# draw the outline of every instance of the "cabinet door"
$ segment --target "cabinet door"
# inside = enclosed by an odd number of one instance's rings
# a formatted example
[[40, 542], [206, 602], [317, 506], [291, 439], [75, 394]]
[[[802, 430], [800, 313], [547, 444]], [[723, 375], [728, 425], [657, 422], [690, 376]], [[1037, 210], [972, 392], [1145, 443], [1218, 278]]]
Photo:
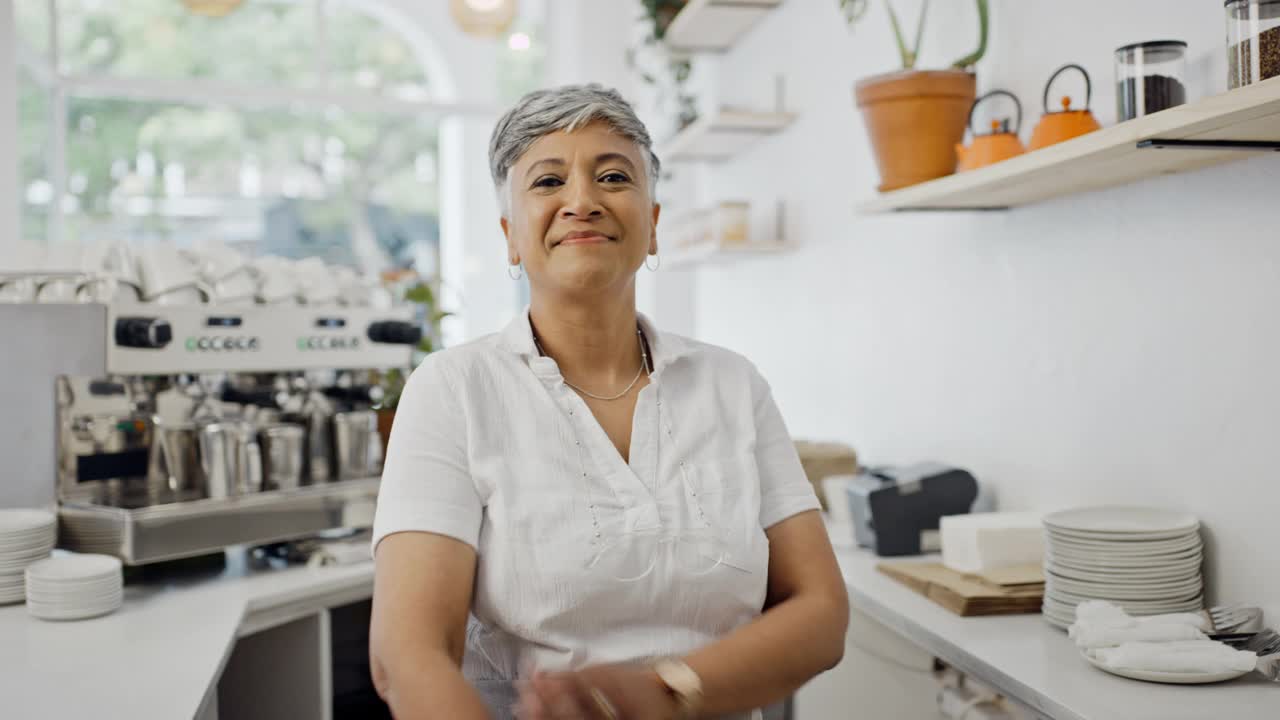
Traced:
[[215, 711], [216, 716], [230, 720], [278, 720], [282, 718], [313, 718], [319, 720], [331, 720], [331, 672], [328, 610], [317, 613], [240, 638], [235, 646], [219, 681]]

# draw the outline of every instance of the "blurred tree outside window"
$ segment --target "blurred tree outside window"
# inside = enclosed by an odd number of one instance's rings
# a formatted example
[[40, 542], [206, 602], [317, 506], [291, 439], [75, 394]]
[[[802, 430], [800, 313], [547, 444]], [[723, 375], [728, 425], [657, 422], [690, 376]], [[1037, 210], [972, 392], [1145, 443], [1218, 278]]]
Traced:
[[[417, 111], [432, 99], [430, 79], [406, 37], [351, 0], [249, 0], [221, 18], [194, 14], [179, 0], [17, 0], [24, 238], [38, 242], [171, 241], [183, 246], [204, 239], [218, 240], [255, 254], [317, 256], [370, 273], [411, 266], [424, 276], [435, 276], [439, 261], [437, 121], [432, 113]], [[61, 194], [60, 237], [52, 237], [50, 218]], [[57, 8], [57, 58], [49, 36], [52, 8]], [[51, 149], [63, 127], [61, 174]], [[293, 93], [308, 102], [281, 102]]]

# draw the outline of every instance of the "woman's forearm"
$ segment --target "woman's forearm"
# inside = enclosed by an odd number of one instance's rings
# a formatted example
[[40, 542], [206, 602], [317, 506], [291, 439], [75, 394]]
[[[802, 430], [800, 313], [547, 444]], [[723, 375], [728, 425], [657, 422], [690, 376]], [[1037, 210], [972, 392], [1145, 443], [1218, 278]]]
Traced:
[[848, 605], [844, 598], [815, 593], [790, 598], [769, 609], [758, 618], [717, 642], [691, 654], [684, 659], [701, 678], [704, 695], [703, 715], [711, 716], [760, 708], [782, 700], [814, 676], [836, 665], [843, 655], [845, 631], [848, 621]]
[[441, 652], [430, 656], [415, 664], [408, 664], [388, 678], [387, 686], [381, 693], [397, 720], [489, 720], [488, 711], [477, 692], [466, 680], [454, 660]]

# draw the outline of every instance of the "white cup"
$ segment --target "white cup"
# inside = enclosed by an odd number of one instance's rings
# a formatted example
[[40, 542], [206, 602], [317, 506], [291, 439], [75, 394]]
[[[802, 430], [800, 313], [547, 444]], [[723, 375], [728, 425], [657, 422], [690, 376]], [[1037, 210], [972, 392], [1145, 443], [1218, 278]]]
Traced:
[[220, 304], [250, 304], [254, 302], [258, 286], [254, 277], [246, 265], [246, 267], [222, 278], [212, 283], [213, 299]]
[[254, 259], [251, 266], [257, 283], [257, 301], [264, 304], [296, 303], [298, 291], [297, 283], [286, 259], [273, 256], [265, 256]]
[[191, 249], [182, 252], [195, 265], [201, 278], [206, 284], [213, 285], [230, 277], [247, 271], [249, 263], [243, 254], [221, 242], [205, 240], [196, 243]]
[[338, 292], [338, 303], [349, 306], [362, 306], [368, 299], [363, 295], [360, 276], [352, 268], [339, 266], [329, 269]]
[[295, 262], [292, 269], [298, 284], [299, 295], [304, 302], [309, 305], [329, 305], [337, 303], [340, 296], [340, 292], [338, 282], [332, 270], [320, 258], [306, 258]]
[[[76, 302], [89, 303], [109, 303], [121, 299], [128, 300], [128, 293], [133, 292], [132, 288], [123, 285], [112, 275], [97, 275], [84, 280], [77, 288], [75, 298]], [[133, 297], [136, 301], [136, 292]]]
[[76, 296], [81, 279], [74, 276], [62, 277], [47, 277], [38, 283], [36, 293], [36, 303], [73, 303], [77, 301]]
[[116, 300], [138, 300], [142, 293], [142, 285], [136, 256], [128, 241], [117, 240], [101, 243], [98, 249], [94, 270], [116, 278], [120, 287]]
[[0, 277], [0, 303], [25, 303], [34, 302], [36, 295], [36, 279], [31, 276], [24, 276], [12, 275], [5, 277]]
[[148, 298], [148, 302], [158, 305], [184, 305], [201, 304], [207, 302], [209, 298], [205, 291], [195, 284], [175, 288], [157, 295]]
[[149, 243], [138, 248], [137, 258], [143, 298], [148, 302], [156, 302], [162, 304], [182, 304], [200, 301], [201, 293], [198, 287], [199, 279], [193, 266], [173, 245], [166, 243]]

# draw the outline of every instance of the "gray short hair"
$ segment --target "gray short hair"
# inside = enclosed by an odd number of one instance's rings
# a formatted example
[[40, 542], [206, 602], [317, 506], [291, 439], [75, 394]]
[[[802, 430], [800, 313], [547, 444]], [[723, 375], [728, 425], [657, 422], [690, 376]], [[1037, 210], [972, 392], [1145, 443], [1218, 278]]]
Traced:
[[593, 121], [606, 121], [616, 132], [633, 141], [641, 151], [651, 193], [655, 193], [661, 164], [653, 150], [650, 135], [629, 104], [618, 91], [593, 83], [584, 85], [569, 85], [531, 92], [520, 99], [496, 124], [490, 140], [489, 153], [490, 169], [502, 214], [506, 216], [510, 209], [509, 175], [512, 168], [533, 143], [543, 136], [558, 131], [570, 132]]

